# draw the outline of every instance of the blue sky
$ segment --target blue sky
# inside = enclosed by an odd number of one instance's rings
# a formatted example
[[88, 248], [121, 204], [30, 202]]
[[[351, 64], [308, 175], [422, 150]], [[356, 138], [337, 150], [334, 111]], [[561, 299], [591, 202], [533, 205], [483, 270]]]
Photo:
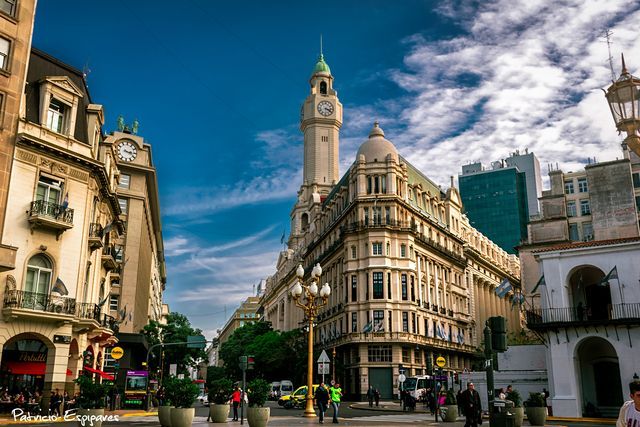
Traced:
[[205, 1], [103, 1], [39, 0], [33, 45], [78, 68], [88, 68], [88, 84], [94, 102], [105, 106], [107, 132], [115, 128], [119, 113], [129, 122], [140, 120], [140, 134], [152, 144], [159, 180], [168, 276], [165, 298], [172, 310], [184, 313], [211, 337], [257, 282], [274, 272], [282, 231], [288, 231], [289, 213], [301, 181], [302, 136], [298, 130], [299, 107], [308, 93], [308, 78], [319, 52], [319, 36], [323, 35], [325, 57], [331, 68], [344, 111], [340, 151], [342, 174], [353, 160], [356, 151], [376, 118], [403, 155], [444, 188], [465, 163], [477, 160], [487, 164], [525, 147], [536, 153], [546, 176], [546, 164], [557, 162], [564, 171], [580, 169], [591, 156], [602, 162], [620, 156], [618, 137], [601, 91], [611, 80], [607, 48], [601, 36], [605, 28], [611, 29], [615, 72], [620, 73], [619, 54], [624, 50], [630, 71], [640, 75], [639, 5], [636, 1], [602, 0], [389, 1]]

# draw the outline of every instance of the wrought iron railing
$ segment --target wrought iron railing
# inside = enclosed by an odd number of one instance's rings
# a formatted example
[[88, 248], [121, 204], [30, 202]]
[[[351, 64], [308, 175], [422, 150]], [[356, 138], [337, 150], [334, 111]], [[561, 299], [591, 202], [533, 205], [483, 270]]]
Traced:
[[542, 327], [548, 325], [569, 324], [618, 323], [627, 323], [634, 320], [640, 321], [640, 303], [626, 303], [624, 304], [613, 304], [595, 307], [582, 306], [542, 309], [531, 309], [526, 311], [527, 323], [529, 327]]
[[93, 320], [100, 322], [101, 316], [101, 309], [97, 304], [93, 303], [78, 303], [77, 306], [76, 316], [82, 319], [86, 319]]
[[58, 221], [70, 224], [73, 224], [73, 220], [74, 210], [60, 205], [43, 200], [38, 200], [31, 202], [31, 208], [30, 206], [29, 216], [44, 216], [49, 217]]
[[107, 315], [105, 314], [102, 319], [101, 325], [110, 329], [114, 332], [118, 332], [119, 328], [119, 324], [113, 316]]
[[103, 227], [98, 223], [92, 223], [90, 224], [89, 233], [89, 237], [94, 238], [102, 238], [103, 234]]
[[41, 293], [18, 290], [6, 290], [4, 297], [4, 308], [20, 308], [60, 314], [75, 314], [76, 306], [76, 302], [74, 298], [69, 298]]
[[103, 251], [103, 255], [110, 256], [114, 258], [115, 261], [117, 250], [116, 252], [116, 248], [114, 244], [111, 244], [109, 245], [104, 246]]

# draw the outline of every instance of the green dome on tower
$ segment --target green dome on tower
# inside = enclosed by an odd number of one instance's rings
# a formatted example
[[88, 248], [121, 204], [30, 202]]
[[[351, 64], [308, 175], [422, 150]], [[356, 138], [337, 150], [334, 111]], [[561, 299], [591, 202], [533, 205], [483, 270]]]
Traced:
[[324, 58], [322, 54], [320, 54], [317, 63], [316, 63], [312, 74], [320, 73], [324, 73], [331, 74], [330, 69], [328, 65], [324, 60]]

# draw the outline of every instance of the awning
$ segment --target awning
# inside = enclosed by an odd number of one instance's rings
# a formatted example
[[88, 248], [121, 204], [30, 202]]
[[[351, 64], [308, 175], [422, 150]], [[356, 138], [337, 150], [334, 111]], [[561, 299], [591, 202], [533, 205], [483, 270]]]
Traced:
[[88, 366], [84, 366], [84, 370], [88, 371], [89, 372], [97, 374], [102, 378], [107, 380], [114, 381], [114, 376], [102, 371], [92, 368]]
[[31, 362], [9, 361], [4, 362], [6, 367], [7, 367], [11, 374], [18, 375], [45, 375], [46, 367], [46, 362]]

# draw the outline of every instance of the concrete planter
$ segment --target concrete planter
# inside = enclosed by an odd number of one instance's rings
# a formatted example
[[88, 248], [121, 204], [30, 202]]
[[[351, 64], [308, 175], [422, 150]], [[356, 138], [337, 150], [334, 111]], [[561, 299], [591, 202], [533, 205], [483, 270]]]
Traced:
[[195, 408], [171, 408], [171, 427], [191, 427], [195, 413]]
[[227, 420], [230, 410], [230, 404], [215, 404], [211, 403], [209, 406], [209, 411], [211, 419], [213, 423], [223, 423], [227, 422]]
[[512, 409], [512, 411], [515, 416], [515, 427], [520, 427], [523, 425], [524, 417], [524, 408], [522, 407], [516, 407]]
[[248, 407], [247, 410], [247, 420], [250, 427], [266, 427], [268, 423], [270, 415], [270, 408], [266, 407]]
[[442, 408], [447, 411], [443, 419], [444, 422], [454, 422], [457, 420], [458, 416], [458, 406], [456, 405], [444, 405], [440, 408]]
[[158, 414], [160, 425], [163, 427], [172, 427], [171, 424], [171, 420], [170, 413], [172, 408], [175, 408], [172, 406], [159, 406], [158, 409]]
[[546, 407], [526, 407], [526, 412], [529, 423], [533, 426], [544, 426], [546, 421]]
[[[84, 417], [99, 416], [104, 417], [104, 409], [78, 409], [76, 413], [76, 417]], [[102, 427], [102, 420], [92, 422], [90, 418], [86, 418], [83, 424], [79, 419], [76, 424], [81, 427], [85, 427], [93, 424], [93, 427]]]

